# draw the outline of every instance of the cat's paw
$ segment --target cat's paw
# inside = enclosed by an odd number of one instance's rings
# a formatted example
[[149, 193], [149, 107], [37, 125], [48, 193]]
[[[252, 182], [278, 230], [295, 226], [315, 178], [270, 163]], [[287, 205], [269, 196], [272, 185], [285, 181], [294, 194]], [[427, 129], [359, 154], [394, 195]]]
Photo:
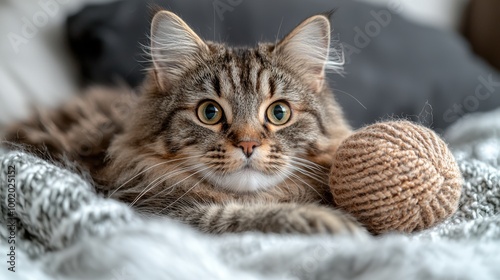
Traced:
[[229, 203], [225, 205], [202, 205], [191, 208], [191, 211], [184, 210], [178, 213], [178, 218], [197, 227], [204, 232], [217, 234], [231, 232], [236, 233], [250, 231], [258, 231], [266, 233], [284, 233], [317, 234], [347, 235], [360, 237], [364, 236], [368, 236], [368, 232], [353, 218], [342, 211], [311, 204], [280, 203], [274, 204], [251, 204]]
[[282, 227], [281, 231], [291, 233], [314, 234], [332, 234], [337, 235], [341, 234], [345, 235], [364, 236], [368, 235], [367, 230], [363, 227], [353, 218], [347, 214], [341, 211], [313, 205], [304, 205], [291, 210], [282, 217], [278, 217], [281, 221], [277, 223]]

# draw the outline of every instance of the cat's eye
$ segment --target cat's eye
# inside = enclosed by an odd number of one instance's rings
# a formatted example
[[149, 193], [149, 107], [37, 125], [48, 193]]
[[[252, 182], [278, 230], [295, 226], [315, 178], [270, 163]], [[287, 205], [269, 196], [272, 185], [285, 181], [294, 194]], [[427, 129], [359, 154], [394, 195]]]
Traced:
[[218, 123], [222, 118], [223, 114], [222, 107], [221, 109], [220, 105], [213, 101], [205, 101], [198, 106], [197, 113], [198, 117], [200, 120], [202, 122], [209, 125], [214, 125]]
[[278, 101], [269, 106], [267, 110], [267, 117], [270, 122], [275, 125], [282, 125], [288, 122], [291, 116], [291, 110], [287, 103], [280, 101]]

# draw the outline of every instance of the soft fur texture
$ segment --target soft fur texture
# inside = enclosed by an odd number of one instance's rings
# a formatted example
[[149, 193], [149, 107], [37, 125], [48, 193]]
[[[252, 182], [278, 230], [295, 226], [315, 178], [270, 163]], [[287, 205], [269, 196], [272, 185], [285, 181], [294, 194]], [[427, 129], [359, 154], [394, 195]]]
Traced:
[[[42, 150], [47, 147], [49, 157], [73, 161], [88, 169], [99, 190], [131, 205], [144, 213], [156, 215], [166, 214], [195, 226], [205, 232], [217, 233], [246, 231], [319, 233], [364, 232], [353, 218], [331, 207], [332, 199], [328, 185], [328, 173], [334, 153], [341, 141], [352, 133], [325, 80], [325, 69], [333, 65], [328, 61], [330, 45], [330, 23], [327, 15], [314, 15], [300, 24], [282, 40], [276, 43], [262, 43], [253, 48], [232, 48], [218, 43], [202, 41], [178, 16], [163, 10], [153, 18], [151, 33], [151, 49], [152, 67], [136, 102], [134, 93], [111, 94], [103, 96], [98, 93], [90, 94], [58, 110], [37, 116], [34, 120], [13, 126], [6, 140], [31, 144], [31, 150]], [[207, 101], [216, 105], [220, 120], [212, 124], [203, 121], [203, 107]], [[289, 117], [284, 123], [273, 122], [269, 113], [275, 104], [280, 104]], [[81, 148], [88, 136], [96, 134], [102, 136], [83, 152]], [[126, 112], [114, 113], [112, 105], [118, 102], [125, 104]], [[101, 123], [106, 123], [104, 132]]]
[[11, 126], [5, 138], [13, 142], [27, 144], [22, 147], [32, 153], [42, 158], [68, 163], [76, 162], [76, 166], [91, 174], [93, 178], [100, 178], [100, 174], [106, 163], [106, 152], [114, 136], [119, 133], [123, 132], [125, 120], [131, 115], [131, 111], [137, 100], [136, 94], [125, 89], [94, 88], [86, 92], [84, 96], [66, 104], [55, 110], [38, 110], [29, 120]]
[[[450, 130], [451, 144], [460, 143], [460, 149], [455, 150], [465, 181], [459, 209], [451, 218], [434, 228], [415, 235], [388, 235], [377, 238], [354, 238], [347, 236], [264, 235], [255, 233], [229, 234], [221, 237], [205, 235], [165, 218], [151, 220], [140, 217], [124, 204], [95, 195], [89, 183], [70, 171], [60, 168], [21, 152], [0, 153], [0, 167], [3, 171], [10, 165], [17, 166], [16, 203], [14, 215], [18, 220], [16, 231], [16, 272], [12, 273], [4, 267], [0, 271], [0, 279], [119, 279], [257, 279], [261, 280], [294, 279], [344, 279], [367, 280], [404, 279], [468, 279], [495, 280], [500, 278], [500, 176], [499, 122], [490, 123], [491, 119], [500, 119], [500, 111], [479, 117], [466, 120]], [[7, 189], [0, 190], [1, 203], [0, 252], [8, 252], [6, 219], [7, 205], [6, 199]], [[1, 172], [0, 182], [5, 182], [7, 174]]]

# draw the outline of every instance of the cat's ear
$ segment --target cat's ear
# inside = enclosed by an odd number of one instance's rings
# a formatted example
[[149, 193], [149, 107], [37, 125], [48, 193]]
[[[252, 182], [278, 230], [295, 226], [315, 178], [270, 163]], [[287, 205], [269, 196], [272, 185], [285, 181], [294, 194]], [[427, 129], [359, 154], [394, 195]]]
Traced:
[[160, 11], [153, 17], [151, 28], [151, 54], [157, 81], [160, 87], [165, 90], [173, 83], [180, 80], [187, 71], [198, 63], [209, 51], [208, 47], [202, 39], [180, 18], [175, 14], [168, 11]]
[[304, 77], [306, 81], [310, 82], [314, 90], [318, 91], [322, 89], [325, 78], [325, 68], [328, 62], [330, 45], [330, 22], [328, 17], [324, 15], [316, 15], [307, 19], [300, 24], [278, 43], [274, 51], [277, 56], [296, 70]]

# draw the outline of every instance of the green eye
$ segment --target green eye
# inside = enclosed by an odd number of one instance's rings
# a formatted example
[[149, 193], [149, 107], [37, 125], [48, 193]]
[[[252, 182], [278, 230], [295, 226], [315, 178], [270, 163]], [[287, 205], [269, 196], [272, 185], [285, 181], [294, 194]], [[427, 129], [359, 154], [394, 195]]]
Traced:
[[272, 124], [277, 125], [282, 125], [288, 122], [291, 116], [291, 110], [289, 106], [285, 103], [280, 101], [273, 103], [267, 110], [267, 117]]
[[223, 113], [221, 107], [216, 102], [212, 101], [206, 101], [199, 105], [199, 106], [197, 110], [197, 114], [200, 121], [206, 124], [211, 125], [217, 124], [221, 119], [223, 115]]

